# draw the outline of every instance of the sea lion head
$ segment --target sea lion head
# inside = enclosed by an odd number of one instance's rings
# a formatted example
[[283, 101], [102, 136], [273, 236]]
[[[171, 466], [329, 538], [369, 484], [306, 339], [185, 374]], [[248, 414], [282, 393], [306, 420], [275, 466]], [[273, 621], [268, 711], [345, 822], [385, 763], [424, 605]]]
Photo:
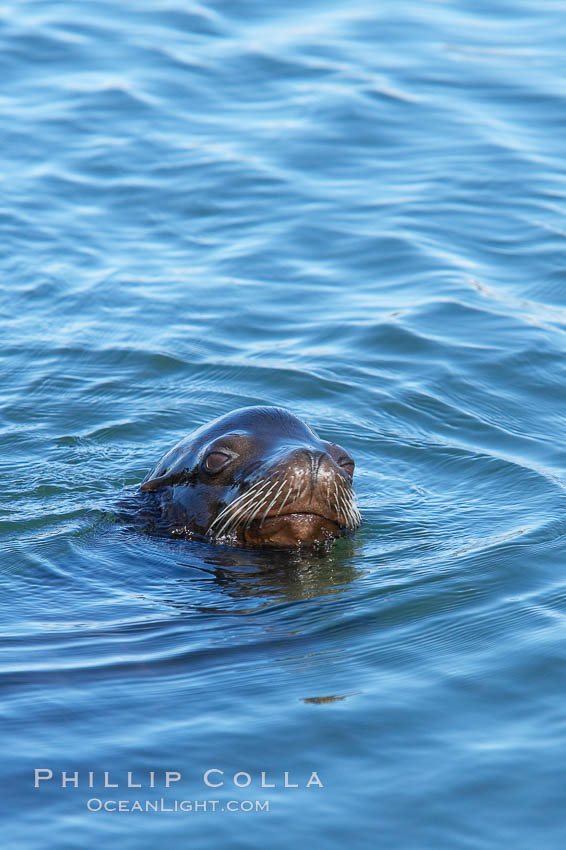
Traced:
[[248, 407], [233, 411], [196, 430], [167, 453], [141, 484], [141, 491], [154, 494], [159, 500], [162, 518], [172, 533], [181, 536], [207, 538], [213, 541], [243, 547], [291, 547], [335, 538], [357, 527], [361, 520], [352, 489], [354, 461], [348, 452], [336, 444], [321, 440], [308, 425], [289, 411], [279, 407]]

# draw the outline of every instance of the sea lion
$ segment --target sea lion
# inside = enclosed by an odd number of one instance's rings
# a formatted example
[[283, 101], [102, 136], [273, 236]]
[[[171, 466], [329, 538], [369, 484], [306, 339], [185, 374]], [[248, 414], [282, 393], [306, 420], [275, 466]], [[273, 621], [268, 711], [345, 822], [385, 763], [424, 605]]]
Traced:
[[245, 407], [233, 411], [194, 431], [170, 450], [140, 484], [140, 490], [158, 499], [161, 521], [170, 533], [179, 536], [205, 539], [238, 547], [294, 547], [335, 538], [357, 527], [361, 522], [352, 487], [355, 462], [348, 452], [336, 444], [322, 441], [309, 426], [289, 411], [279, 407]]

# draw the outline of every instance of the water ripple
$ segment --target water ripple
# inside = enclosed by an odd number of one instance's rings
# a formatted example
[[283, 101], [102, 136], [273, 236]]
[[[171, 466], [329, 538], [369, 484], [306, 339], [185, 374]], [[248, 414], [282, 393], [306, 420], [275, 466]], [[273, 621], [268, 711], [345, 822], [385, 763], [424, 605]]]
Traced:
[[[555, 2], [337, 3], [144, 2], [7, 0], [0, 11], [2, 194], [0, 201], [2, 334], [0, 568], [5, 593], [0, 650], [6, 803], [5, 843], [28, 848], [49, 831], [59, 846], [185, 847], [186, 819], [84, 813], [92, 789], [29, 788], [34, 766], [81, 771], [182, 769], [184, 797], [201, 799], [203, 771], [321, 771], [323, 790], [271, 788], [272, 811], [264, 817], [190, 819], [195, 843], [229, 847], [304, 844], [365, 847], [377, 829], [384, 847], [563, 847], [563, 638], [566, 451], [563, 446], [566, 306], [563, 254], [565, 204], [561, 3]], [[354, 454], [363, 527], [324, 554], [247, 552], [153, 536], [125, 523], [121, 507], [162, 452], [195, 427], [238, 406], [267, 403], [286, 405]], [[264, 796], [260, 786], [217, 794]]]

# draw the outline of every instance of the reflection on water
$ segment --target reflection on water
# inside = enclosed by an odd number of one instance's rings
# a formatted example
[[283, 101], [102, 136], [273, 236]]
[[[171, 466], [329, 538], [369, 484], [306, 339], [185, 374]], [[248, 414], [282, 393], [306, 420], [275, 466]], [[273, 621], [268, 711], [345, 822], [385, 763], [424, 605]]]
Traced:
[[317, 697], [303, 698], [303, 702], [313, 704], [320, 704], [320, 705], [334, 702], [338, 702], [347, 699], [349, 695], [331, 695], [327, 696], [321, 696]]
[[[233, 599], [245, 601], [260, 600], [260, 608], [284, 601], [299, 601], [332, 594], [340, 594], [355, 580], [364, 575], [364, 571], [355, 567], [352, 562], [353, 557], [362, 547], [346, 537], [319, 547], [319, 552], [309, 551], [250, 552], [220, 547], [210, 547], [211, 551], [202, 557], [205, 566], [199, 566], [195, 563], [178, 563], [206, 573], [211, 576], [219, 590]], [[259, 609], [255, 607], [239, 609], [241, 613]], [[178, 579], [178, 581], [191, 583], [192, 579]], [[202, 607], [203, 614], [208, 609]]]

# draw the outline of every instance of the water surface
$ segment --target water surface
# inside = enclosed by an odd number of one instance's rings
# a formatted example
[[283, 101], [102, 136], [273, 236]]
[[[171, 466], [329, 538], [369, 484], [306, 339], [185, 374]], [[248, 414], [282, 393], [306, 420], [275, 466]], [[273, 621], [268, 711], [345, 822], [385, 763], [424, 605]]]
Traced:
[[[564, 847], [566, 724], [564, 701], [566, 579], [564, 574], [566, 342], [565, 5], [557, 0], [347, 3], [206, 2], [6, 0], [0, 15], [1, 273], [2, 622], [3, 846], [17, 849], [285, 847], [494, 850], [503, 846], [555, 850]], [[231, 409], [250, 404], [285, 405], [354, 455], [363, 527], [325, 555], [240, 552], [138, 533], [122, 523], [115, 507], [171, 445], [195, 427]], [[220, 800], [217, 811], [124, 813], [87, 810], [92, 800]], [[229, 801], [269, 801], [269, 811], [227, 811]], [[207, 769], [224, 770], [225, 786], [210, 789], [202, 780]], [[61, 787], [61, 772], [79, 772], [79, 787]], [[35, 768], [53, 770], [53, 779], [32, 787]], [[182, 780], [164, 789], [166, 770], [182, 773]], [[233, 786], [238, 771], [251, 774], [249, 787]], [[314, 770], [324, 786], [304, 787]], [[128, 770], [143, 789], [126, 788]], [[119, 789], [103, 787], [104, 770]]]

